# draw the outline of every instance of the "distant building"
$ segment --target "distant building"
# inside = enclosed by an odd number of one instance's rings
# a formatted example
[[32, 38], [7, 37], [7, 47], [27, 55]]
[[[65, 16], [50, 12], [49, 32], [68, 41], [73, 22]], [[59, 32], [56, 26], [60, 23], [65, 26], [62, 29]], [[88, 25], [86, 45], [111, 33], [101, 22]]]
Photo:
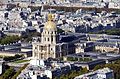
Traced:
[[96, 50], [103, 52], [107, 52], [120, 53], [120, 48], [119, 44], [114, 42], [115, 43], [105, 42], [96, 42], [95, 45], [96, 43], [95, 47], [95, 51]]
[[85, 52], [92, 51], [93, 51], [95, 46], [93, 42], [79, 42], [81, 43], [77, 43], [75, 44], [76, 48], [75, 47], [76, 51], [75, 53]]
[[41, 37], [38, 41], [34, 42], [33, 43], [33, 57], [35, 58], [42, 59], [46, 59], [51, 57], [52, 58], [56, 58], [67, 55], [69, 50], [68, 49], [67, 45], [68, 46], [66, 43], [60, 42], [60, 37], [57, 31], [57, 29], [56, 25], [52, 20], [52, 16], [50, 13], [48, 17], [48, 22], [45, 24]]
[[23, 55], [25, 56], [23, 57], [31, 57], [32, 55], [32, 45], [28, 43], [14, 43], [12, 44], [13, 43], [5, 45], [0, 45], [0, 55], [3, 56], [15, 56], [16, 54]]
[[113, 70], [112, 70], [108, 68], [102, 68], [104, 69], [100, 69], [89, 73], [84, 74], [74, 78], [75, 79], [114, 79], [114, 75]]
[[81, 51], [80, 53], [68, 55], [66, 57], [65, 55], [63, 59], [65, 60], [63, 61], [70, 61], [74, 63], [74, 65], [79, 66], [83, 68], [85, 68], [85, 67], [89, 70], [95, 69], [93, 68], [97, 65], [102, 65], [108, 63], [110, 63], [116, 61], [120, 59], [120, 55], [118, 54], [113, 53], [115, 54], [112, 53], [104, 53], [104, 54], [100, 52], [84, 52], [82, 53]]
[[55, 77], [59, 77], [63, 74], [66, 74], [73, 70], [77, 70], [79, 68], [80, 70], [80, 67], [77, 67], [73, 64], [72, 64], [65, 62], [55, 61], [51, 60], [53, 61], [49, 60], [45, 61], [37, 59], [32, 59], [34, 60], [31, 60], [29, 65], [25, 68], [26, 69], [22, 71], [21, 74], [18, 75], [17, 79], [54, 79]]
[[21, 31], [16, 31], [12, 30], [14, 31], [4, 31], [4, 35], [5, 34], [9, 36], [13, 36], [13, 35], [17, 36], [21, 36], [25, 33]]

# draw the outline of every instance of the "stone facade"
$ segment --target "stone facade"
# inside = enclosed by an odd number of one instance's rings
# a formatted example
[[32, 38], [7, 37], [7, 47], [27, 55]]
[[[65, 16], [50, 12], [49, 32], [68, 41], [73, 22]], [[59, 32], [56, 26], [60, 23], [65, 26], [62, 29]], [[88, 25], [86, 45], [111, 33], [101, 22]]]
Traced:
[[41, 38], [39, 38], [39, 41], [33, 42], [33, 58], [41, 59], [56, 58], [66, 55], [67, 55], [67, 50], [68, 52], [67, 45], [68, 44], [62, 43], [60, 42], [59, 38], [59, 34], [57, 33], [57, 29], [55, 24], [52, 20], [51, 17], [52, 19], [52, 15], [49, 15], [48, 18], [48, 22], [46, 22], [46, 23], [43, 30], [42, 35], [41, 33]]

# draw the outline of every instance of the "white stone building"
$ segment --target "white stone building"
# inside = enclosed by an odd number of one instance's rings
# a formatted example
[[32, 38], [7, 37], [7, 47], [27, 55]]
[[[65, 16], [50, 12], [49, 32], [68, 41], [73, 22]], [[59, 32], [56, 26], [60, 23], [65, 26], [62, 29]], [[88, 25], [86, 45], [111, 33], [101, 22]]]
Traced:
[[102, 69], [96, 70], [96, 71], [84, 74], [74, 78], [75, 79], [114, 79], [114, 77], [113, 70], [112, 70], [108, 68], [104, 68]]
[[33, 42], [33, 58], [42, 59], [46, 59], [51, 57], [52, 58], [57, 58], [62, 56], [67, 55], [68, 51], [67, 44], [63, 43], [60, 43], [59, 37], [60, 37], [57, 31], [57, 29], [56, 25], [52, 20], [52, 16], [50, 13], [48, 17], [48, 22], [46, 22], [42, 33], [41, 36], [41, 38], [37, 39], [40, 41], [37, 41]]

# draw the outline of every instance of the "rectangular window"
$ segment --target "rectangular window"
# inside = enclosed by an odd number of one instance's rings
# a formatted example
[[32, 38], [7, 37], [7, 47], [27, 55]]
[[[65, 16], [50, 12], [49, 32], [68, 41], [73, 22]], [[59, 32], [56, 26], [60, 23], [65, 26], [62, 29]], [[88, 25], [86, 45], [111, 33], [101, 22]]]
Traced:
[[49, 37], [48, 40], [49, 42]]
[[53, 43], [53, 37], [52, 35], [51, 40]]

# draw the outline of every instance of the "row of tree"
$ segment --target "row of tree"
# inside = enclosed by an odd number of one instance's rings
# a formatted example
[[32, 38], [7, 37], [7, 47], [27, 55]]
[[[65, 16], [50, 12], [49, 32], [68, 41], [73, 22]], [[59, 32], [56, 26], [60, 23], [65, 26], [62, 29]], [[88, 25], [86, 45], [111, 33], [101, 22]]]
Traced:
[[6, 70], [6, 71], [2, 76], [1, 74], [0, 79], [11, 79], [12, 77], [15, 73], [15, 71], [13, 67], [10, 67], [10, 68]]
[[11, 36], [4, 36], [4, 37], [0, 39], [0, 44], [4, 45], [5, 44], [15, 43], [16, 42], [20, 40], [20, 37], [15, 35]]
[[41, 34], [37, 32], [27, 32], [27, 33], [21, 36], [21, 41], [25, 42], [29, 42], [32, 41], [32, 38], [38, 36], [42, 35]]
[[[115, 79], [120, 79], [120, 60], [118, 60], [116, 61], [111, 63], [99, 65], [95, 66], [93, 70], [95, 71], [96, 70], [101, 69], [107, 67], [113, 70]], [[88, 68], [83, 68], [78, 71], [74, 70], [68, 73], [69, 74], [64, 74], [58, 78], [58, 77], [53, 78], [56, 79], [74, 79], [75, 77], [89, 72], [87, 69]]]
[[114, 75], [115, 79], [120, 79], [120, 60], [116, 61], [116, 62], [103, 65], [99, 65], [95, 66], [94, 70], [103, 69], [101, 68], [107, 67], [113, 70], [114, 71]]
[[23, 70], [27, 67], [28, 64], [26, 64], [22, 67], [21, 67], [11, 79], [16, 79], [17, 77], [21, 72]]
[[82, 75], [80, 74], [84, 74], [88, 72], [87, 68], [81, 68], [79, 71], [77, 70], [70, 71], [68, 74], [63, 74], [63, 75], [59, 77], [55, 77], [54, 79], [73, 79], [77, 76]]
[[50, 6], [53, 10], [54, 9], [61, 11], [72, 12], [78, 11], [76, 10], [81, 9], [87, 11], [93, 11], [100, 12], [105, 11], [107, 12], [116, 11], [118, 14], [120, 9], [108, 8], [103, 8], [89, 7], [76, 7], [70, 6], [72, 7], [60, 6], [54, 6], [44, 5], [44, 8], [45, 10], [50, 8]]
[[22, 55], [15, 54], [17, 55], [13, 56], [6, 56], [2, 58], [6, 61], [11, 61], [16, 60], [24, 56]]
[[11, 67], [5, 71], [5, 73], [0, 76], [0, 79], [16, 79], [19, 74], [20, 74], [22, 70], [26, 68], [28, 64], [26, 64], [22, 67], [16, 72], [13, 67]]
[[87, 62], [92, 61], [92, 59], [91, 58], [83, 57], [85, 58], [80, 57], [82, 58], [71, 57], [67, 57], [67, 60], [70, 61], [75, 61], [84, 62], [82, 61]]
[[120, 28], [113, 28], [115, 29], [105, 30], [104, 30], [96, 32], [89, 32], [93, 34], [95, 33], [96, 34], [102, 34], [115, 35], [120, 35]]

